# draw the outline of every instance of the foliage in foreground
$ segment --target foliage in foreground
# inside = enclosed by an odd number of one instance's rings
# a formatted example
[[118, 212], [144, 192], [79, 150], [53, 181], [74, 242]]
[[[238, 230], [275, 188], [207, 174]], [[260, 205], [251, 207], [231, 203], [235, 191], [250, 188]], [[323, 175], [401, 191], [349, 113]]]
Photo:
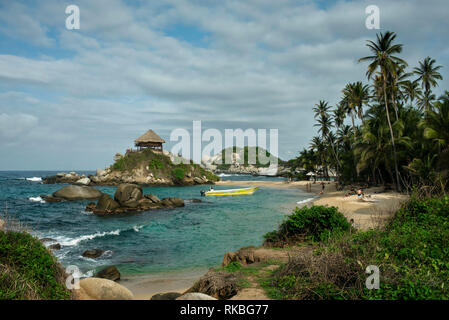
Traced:
[[64, 273], [56, 259], [39, 240], [26, 232], [0, 231], [0, 300], [6, 299], [11, 300], [38, 299], [51, 300], [70, 299], [70, 292], [65, 288]]
[[[373, 230], [351, 234], [334, 234], [326, 241], [319, 244], [315, 250], [293, 257], [291, 261], [278, 270], [265, 286], [272, 297], [279, 299], [414, 299], [449, 299], [448, 281], [449, 277], [449, 214], [449, 197], [420, 200], [414, 197], [399, 210], [384, 230]], [[365, 268], [369, 265], [377, 265], [380, 270], [380, 289], [368, 290], [365, 285], [366, 277]]]
[[331, 234], [349, 231], [350, 227], [350, 223], [346, 219], [344, 215], [339, 212], [336, 207], [315, 206], [309, 207], [305, 206], [301, 208], [296, 208], [292, 214], [280, 225], [278, 230], [268, 233], [264, 236], [265, 240], [265, 245], [277, 246], [283, 243], [288, 243], [292, 241], [305, 240], [319, 241], [327, 239]]

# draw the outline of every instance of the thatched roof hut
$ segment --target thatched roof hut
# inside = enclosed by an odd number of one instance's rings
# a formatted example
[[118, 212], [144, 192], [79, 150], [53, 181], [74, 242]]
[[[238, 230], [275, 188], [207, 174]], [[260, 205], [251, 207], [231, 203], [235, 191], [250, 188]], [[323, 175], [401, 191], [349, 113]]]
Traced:
[[140, 149], [146, 148], [150, 148], [163, 151], [162, 150], [163, 148], [162, 144], [166, 142], [160, 136], [156, 134], [153, 130], [149, 129], [148, 131], [141, 136], [135, 140], [135, 146], [139, 148]]

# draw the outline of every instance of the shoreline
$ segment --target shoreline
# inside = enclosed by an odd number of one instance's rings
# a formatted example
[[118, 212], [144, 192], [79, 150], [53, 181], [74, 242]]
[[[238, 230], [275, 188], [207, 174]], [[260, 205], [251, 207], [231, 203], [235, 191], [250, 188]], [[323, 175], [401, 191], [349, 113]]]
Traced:
[[[355, 195], [345, 196], [347, 190], [337, 191], [335, 182], [325, 182], [325, 187], [324, 194], [320, 195], [321, 187], [320, 181], [314, 184], [309, 181], [295, 181], [291, 182], [285, 181], [238, 181], [227, 180], [217, 182], [216, 185], [231, 186], [250, 185], [271, 188], [280, 188], [297, 189], [314, 196], [308, 201], [300, 204], [296, 203], [291, 204], [292, 209], [306, 205], [312, 205], [335, 206], [346, 216], [348, 220], [354, 219], [354, 226], [358, 229], [365, 230], [381, 226], [400, 206], [402, 202], [406, 200], [409, 196], [390, 191], [384, 191], [383, 188], [379, 187], [365, 189], [365, 193], [371, 197], [365, 198], [369, 201], [360, 201]], [[183, 293], [188, 289], [202, 276], [207, 272], [207, 268], [199, 268], [153, 274], [124, 275], [120, 283], [126, 287], [132, 292], [137, 300], [149, 300], [155, 294], [159, 293], [176, 292]], [[308, 183], [311, 188], [307, 190]]]

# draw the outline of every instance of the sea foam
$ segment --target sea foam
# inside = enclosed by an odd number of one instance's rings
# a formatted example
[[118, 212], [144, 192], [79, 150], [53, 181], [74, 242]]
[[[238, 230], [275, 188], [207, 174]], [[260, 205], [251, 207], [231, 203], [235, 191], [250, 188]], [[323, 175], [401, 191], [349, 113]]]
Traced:
[[42, 182], [42, 178], [40, 177], [32, 177], [30, 178], [24, 178], [28, 181], [37, 182]]
[[47, 203], [39, 196], [37, 197], [29, 197], [29, 199], [28, 197], [29, 201], [42, 203]]
[[297, 204], [304, 204], [309, 202], [317, 198], [315, 197], [310, 197], [312, 198], [308, 198], [297, 202]]

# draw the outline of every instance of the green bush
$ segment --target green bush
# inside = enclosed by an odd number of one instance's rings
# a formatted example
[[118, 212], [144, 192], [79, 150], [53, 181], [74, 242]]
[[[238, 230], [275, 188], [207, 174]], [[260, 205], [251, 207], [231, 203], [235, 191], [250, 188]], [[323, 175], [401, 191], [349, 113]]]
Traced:
[[173, 174], [174, 178], [178, 179], [176, 180], [180, 180], [184, 179], [185, 175], [185, 169], [180, 167], [176, 167], [178, 168], [173, 169]]
[[350, 225], [345, 216], [338, 211], [336, 207], [313, 206], [309, 208], [308, 207], [296, 208], [292, 214], [282, 223], [277, 231], [269, 232], [264, 236], [266, 243], [286, 242], [298, 240], [303, 240], [322, 241], [327, 239], [331, 234], [349, 231]]
[[66, 299], [70, 298], [70, 292], [65, 288], [64, 273], [54, 257], [39, 240], [25, 232], [0, 231], [0, 299], [43, 299], [47, 300], [60, 299]]
[[158, 169], [162, 169], [164, 166], [162, 162], [158, 159], [152, 159], [149, 164], [149, 168]]

